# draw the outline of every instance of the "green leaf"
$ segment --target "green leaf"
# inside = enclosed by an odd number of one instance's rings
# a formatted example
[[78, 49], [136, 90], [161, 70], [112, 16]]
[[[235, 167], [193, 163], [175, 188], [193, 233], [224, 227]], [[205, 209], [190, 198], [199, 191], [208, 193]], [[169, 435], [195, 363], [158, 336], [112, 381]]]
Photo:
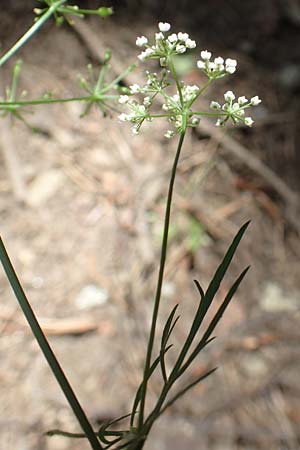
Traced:
[[178, 305], [178, 303], [172, 310], [166, 322], [163, 332], [161, 341], [160, 358], [160, 362], [162, 374], [165, 384], [167, 381], [167, 377], [165, 363], [165, 349], [169, 338], [180, 316], [177, 316], [177, 317], [173, 323], [173, 319], [176, 312]]
[[224, 313], [229, 304], [250, 267], [249, 265], [240, 275], [230, 288], [223, 302], [219, 308], [205, 332], [201, 340], [192, 353], [186, 362], [179, 371], [178, 376], [182, 375], [182, 374], [188, 367], [197, 356], [202, 349], [210, 342], [215, 338], [209, 339], [210, 337]]
[[93, 450], [100, 450], [103, 448], [100, 443], [95, 433], [71, 386], [54, 354], [42, 329], [33, 311], [11, 263], [2, 240], [0, 236], [0, 259], [10, 284], [31, 329], [33, 334], [39, 345], [45, 357], [47, 362], [77, 419], [80, 424], [82, 429], [90, 443]]
[[57, 429], [52, 429], [54, 430], [50, 430], [45, 433], [44, 434], [49, 437], [60, 435], [68, 438], [77, 439], [86, 438], [86, 435], [82, 433], [73, 433]]
[[[141, 399], [142, 389], [144, 381], [144, 379], [143, 379], [139, 386], [134, 400], [131, 416], [130, 425], [133, 426], [134, 421], [134, 417], [137, 411], [138, 404], [140, 403]], [[150, 367], [147, 376], [147, 381], [148, 381], [159, 363], [161, 358], [161, 353], [154, 361]], [[164, 354], [166, 354], [168, 350], [173, 346], [169, 344], [169, 346], [165, 348]]]
[[[103, 443], [108, 444], [114, 443], [120, 440], [126, 431], [108, 431], [107, 428], [118, 422], [123, 420], [126, 418], [131, 416], [131, 412], [130, 414], [123, 415], [115, 419], [106, 421], [101, 425], [97, 433], [100, 439]], [[106, 439], [106, 436], [113, 436], [118, 438], [116, 440], [110, 441]]]
[[194, 280], [194, 282], [197, 288], [200, 295], [201, 301], [202, 301], [205, 295], [203, 290], [200, 284], [197, 280]]
[[173, 404], [189, 390], [200, 382], [202, 381], [213, 373], [217, 370], [217, 367], [203, 374], [197, 378], [183, 389], [178, 392], [175, 396], [171, 398], [161, 410], [159, 415], [160, 415], [168, 408]]
[[196, 284], [201, 297], [201, 299], [197, 310], [189, 333], [178, 358], [171, 374], [170, 377], [177, 378], [180, 368], [188, 352], [208, 310], [214, 298], [227, 271], [235, 253], [240, 242], [250, 222], [249, 220], [242, 226], [233, 240], [230, 246], [217, 270], [204, 295], [203, 296], [203, 291], [198, 282]]
[[[174, 327], [174, 324], [172, 327], [172, 322], [175, 314], [178, 307], [178, 304], [176, 304], [174, 308], [172, 310], [168, 318], [164, 327], [164, 328], [161, 341], [161, 347], [165, 347], [166, 344]], [[178, 317], [176, 320], [178, 320], [179, 316]]]

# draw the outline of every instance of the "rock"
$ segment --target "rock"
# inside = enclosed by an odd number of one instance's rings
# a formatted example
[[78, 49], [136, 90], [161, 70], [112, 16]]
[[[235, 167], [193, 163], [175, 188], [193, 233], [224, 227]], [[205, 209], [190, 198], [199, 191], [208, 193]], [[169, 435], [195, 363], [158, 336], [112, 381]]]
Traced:
[[30, 185], [29, 184], [27, 195], [27, 201], [29, 205], [33, 207], [37, 207], [41, 205], [51, 198], [59, 190], [63, 183], [65, 178], [63, 173], [57, 169], [51, 169], [38, 175]]
[[298, 309], [300, 304], [300, 294], [295, 294], [293, 295], [284, 291], [280, 286], [272, 282], [268, 282], [265, 287], [263, 291], [262, 296], [260, 303], [262, 309], [266, 311], [272, 312], [293, 311]]
[[75, 302], [76, 306], [80, 309], [88, 309], [105, 304], [108, 300], [108, 293], [106, 290], [99, 287], [93, 284], [90, 284], [83, 287], [76, 298], [75, 297]]

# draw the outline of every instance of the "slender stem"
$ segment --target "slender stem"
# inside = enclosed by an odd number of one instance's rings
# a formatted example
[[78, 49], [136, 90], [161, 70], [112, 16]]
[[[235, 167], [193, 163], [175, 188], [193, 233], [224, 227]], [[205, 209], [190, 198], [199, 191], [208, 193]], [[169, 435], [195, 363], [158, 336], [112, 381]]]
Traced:
[[72, 388], [50, 346], [41, 328], [28, 300], [18, 279], [1, 238], [0, 239], [0, 258], [7, 277], [19, 303], [27, 320], [34, 335], [54, 375], [62, 390], [80, 425], [93, 450], [101, 450], [103, 449], [93, 429]]
[[194, 112], [193, 110], [193, 115], [204, 116], [212, 117], [221, 116], [228, 116], [228, 113], [226, 112], [222, 113], [224, 112], [209, 113], [211, 112]]
[[13, 72], [13, 76], [11, 88], [9, 94], [9, 99], [12, 103], [13, 102], [16, 100], [17, 92], [17, 88], [20, 74], [21, 68], [21, 61], [17, 61], [17, 62], [14, 67]]
[[110, 100], [119, 98], [119, 95], [89, 95], [91, 96], [73, 97], [69, 98], [53, 99], [41, 99], [24, 101], [6, 102], [0, 102], [0, 107], [7, 107], [7, 108], [16, 106], [27, 106], [38, 105], [49, 104], [64, 103], [76, 101], [84, 101], [88, 102], [93, 101], [95, 102], [105, 100]]
[[110, 83], [106, 86], [102, 88], [101, 92], [104, 93], [106, 92], [115, 86], [124, 78], [136, 68], [137, 66], [136, 64], [132, 64], [127, 68], [120, 74]]
[[174, 79], [175, 80], [179, 95], [180, 99], [181, 106], [183, 107], [184, 104], [183, 99], [182, 90], [181, 85], [178, 79], [177, 75], [172, 58], [170, 56], [169, 61], [169, 67], [172, 75]]
[[148, 379], [147, 375], [151, 364], [151, 359], [154, 342], [158, 313], [159, 309], [164, 272], [167, 250], [168, 237], [170, 220], [170, 216], [173, 192], [174, 185], [177, 167], [183, 143], [185, 135], [185, 127], [183, 133], [181, 133], [172, 169], [168, 192], [165, 216], [164, 223], [164, 227], [162, 244], [159, 270], [157, 286], [150, 331], [145, 364], [143, 382], [141, 390], [141, 399], [138, 422], [138, 428], [141, 429], [144, 421], [144, 413]]
[[51, 6], [27, 31], [0, 59], [0, 67], [18, 51], [36, 32], [49, 18], [50, 16], [54, 14], [61, 5], [67, 1], [65, 0], [59, 0], [51, 5]]

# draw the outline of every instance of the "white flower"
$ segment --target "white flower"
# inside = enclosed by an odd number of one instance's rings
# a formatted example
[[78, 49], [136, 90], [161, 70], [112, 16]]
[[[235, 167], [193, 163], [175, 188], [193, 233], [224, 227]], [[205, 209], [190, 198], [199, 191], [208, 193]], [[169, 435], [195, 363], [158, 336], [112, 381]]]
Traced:
[[224, 97], [226, 102], [230, 102], [234, 100], [235, 99], [235, 95], [234, 94], [232, 91], [227, 91], [224, 95]]
[[218, 127], [220, 127], [222, 124], [223, 123], [221, 119], [218, 119], [215, 125]]
[[214, 63], [217, 65], [223, 65], [224, 63], [224, 59], [221, 57], [217, 57], [214, 59]]
[[178, 35], [178, 39], [181, 41], [186, 42], [188, 40], [189, 36], [187, 33], [185, 33], [179, 32]]
[[160, 33], [155, 33], [155, 37], [156, 41], [163, 40], [164, 38], [164, 36], [162, 32], [158, 32]]
[[205, 63], [206, 62], [199, 60], [197, 62], [197, 67], [200, 69], [205, 69]]
[[238, 97], [238, 103], [239, 105], [243, 105], [243, 104], [248, 102], [247, 98], [244, 96], [240, 96], [242, 97]]
[[127, 95], [120, 95], [119, 100], [118, 100], [120, 104], [124, 104], [127, 103], [128, 99], [129, 101], [129, 96]]
[[149, 96], [146, 96], [143, 101], [143, 104], [146, 106], [150, 106], [151, 104], [151, 100]]
[[159, 22], [158, 27], [161, 32], [166, 32], [170, 30], [171, 26], [169, 23], [167, 23]]
[[185, 42], [186, 47], [190, 49], [192, 49], [196, 47], [196, 43], [195, 41], [188, 38]]
[[244, 122], [247, 126], [251, 127], [254, 122], [252, 118], [251, 117], [247, 117], [244, 119]]
[[177, 34], [174, 33], [169, 36], [168, 37], [168, 41], [172, 43], [176, 42], [178, 39]]
[[212, 54], [210, 54], [212, 53], [206, 50], [203, 51], [202, 50], [200, 54], [202, 59], [204, 60], [208, 60], [210, 59]]
[[221, 105], [217, 102], [215, 101], [211, 101], [210, 106], [211, 109], [215, 109], [216, 110], [221, 109]]
[[210, 62], [209, 61], [208, 66], [211, 71], [214, 71], [216, 68], [216, 64], [214, 62]]
[[167, 130], [166, 134], [165, 132], [165, 137], [169, 139], [173, 137], [175, 134], [175, 132], [171, 130]]
[[160, 60], [160, 66], [165, 67], [167, 66], [167, 60], [164, 56], [164, 58], [160, 58], [159, 62]]
[[237, 65], [237, 61], [233, 59], [229, 58], [228, 57], [225, 61], [225, 65], [227, 66], [231, 66], [236, 67]]
[[196, 117], [192, 118], [192, 122], [191, 120], [192, 125], [197, 126], [199, 124], [200, 120], [199, 118]]
[[130, 90], [131, 94], [136, 94], [140, 92], [141, 87], [137, 84], [134, 84], [130, 86]]
[[148, 39], [144, 36], [140, 36], [142, 37], [137, 37], [136, 41], [136, 45], [139, 47], [141, 47], [148, 43]]
[[259, 104], [260, 102], [261, 104], [261, 99], [257, 96], [253, 96], [255, 97], [252, 97], [250, 101], [251, 103], [251, 105], [255, 106]]
[[186, 47], [184, 45], [180, 44], [179, 43], [176, 47], [176, 52], [180, 53], [184, 53], [186, 51]]
[[133, 126], [131, 129], [133, 135], [138, 135], [139, 133], [139, 128], [137, 126]]
[[236, 70], [237, 65], [237, 61], [233, 59], [227, 58], [225, 61], [225, 69], [227, 73], [233, 74]]
[[226, 66], [226, 69], [225, 69], [227, 73], [232, 74], [236, 71], [236, 67], [232, 66]]
[[151, 56], [154, 52], [155, 50], [151, 48], [146, 48], [139, 56], [138, 54], [138, 58], [142, 61], [143, 61], [147, 58]]
[[129, 121], [130, 119], [130, 115], [123, 113], [121, 113], [118, 117], [120, 121], [125, 122], [125, 121]]

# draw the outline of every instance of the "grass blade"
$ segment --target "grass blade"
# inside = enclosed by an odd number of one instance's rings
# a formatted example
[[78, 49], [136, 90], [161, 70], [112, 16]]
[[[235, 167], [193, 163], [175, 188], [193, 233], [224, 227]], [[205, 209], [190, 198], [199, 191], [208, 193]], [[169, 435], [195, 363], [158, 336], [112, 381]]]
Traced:
[[54, 354], [43, 332], [18, 279], [1, 238], [0, 239], [0, 258], [7, 277], [12, 288], [34, 335], [54, 375], [62, 390], [80, 425], [93, 450], [99, 450], [103, 449], [75, 394], [59, 363]]
[[199, 353], [213, 338], [209, 339], [212, 333], [220, 320], [242, 281], [248, 271], [250, 267], [249, 265], [240, 275], [230, 288], [223, 302], [216, 313], [200, 341], [186, 362], [179, 371], [178, 376], [180, 376], [189, 366]]
[[203, 374], [196, 379], [185, 387], [185, 388], [179, 391], [175, 396], [171, 398], [161, 410], [159, 414], [160, 415], [168, 408], [173, 404], [189, 390], [197, 384], [202, 381], [213, 373], [218, 369], [216, 368], [215, 368]]
[[[142, 388], [144, 381], [145, 380], [142, 380], [137, 391], [134, 401], [131, 415], [130, 426], [133, 426], [134, 421], [134, 417], [137, 411], [138, 405], [141, 400]], [[158, 365], [160, 361], [161, 357], [161, 355], [159, 355], [154, 361], [150, 367], [147, 376], [147, 382], [151, 376]], [[171, 345], [170, 345], [165, 349], [164, 354], [173, 346]]]
[[179, 318], [179, 316], [177, 316], [172, 325], [172, 322], [178, 306], [178, 303], [172, 310], [166, 322], [163, 332], [161, 341], [160, 360], [161, 369], [163, 378], [165, 383], [167, 382], [167, 377], [165, 363], [165, 351], [168, 340]]
[[196, 285], [200, 293], [201, 299], [189, 333], [170, 376], [176, 378], [182, 364], [204, 319], [209, 308], [214, 298], [227, 271], [235, 253], [240, 242], [250, 222], [248, 220], [240, 229], [233, 240], [230, 246], [217, 270], [204, 295], [200, 284], [196, 281]]
[[50, 430], [45, 433], [45, 436], [51, 437], [54, 436], [62, 436], [74, 439], [77, 439], [86, 438], [86, 435], [82, 433], [73, 433], [57, 429], [52, 429], [54, 430]]

